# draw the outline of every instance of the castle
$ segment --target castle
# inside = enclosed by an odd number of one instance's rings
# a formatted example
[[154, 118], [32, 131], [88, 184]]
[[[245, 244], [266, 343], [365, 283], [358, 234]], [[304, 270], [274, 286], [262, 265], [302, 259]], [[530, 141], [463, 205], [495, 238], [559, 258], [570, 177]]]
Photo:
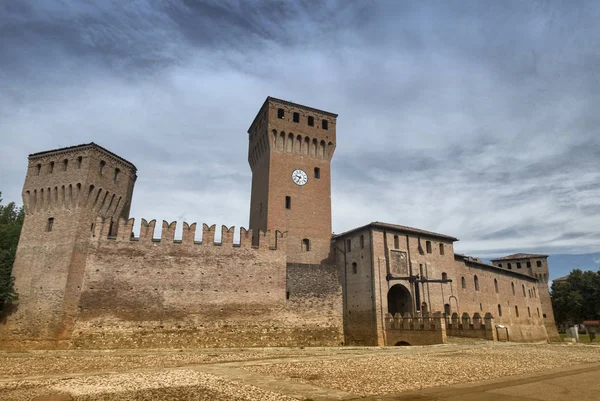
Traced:
[[136, 238], [129, 214], [137, 170], [132, 163], [93, 143], [31, 154], [22, 195], [26, 215], [13, 269], [18, 300], [0, 325], [1, 344], [11, 348], [221, 347], [242, 346], [385, 345], [443, 342], [445, 334], [523, 341], [541, 341], [558, 338], [547, 285], [548, 272], [547, 255], [517, 254], [494, 260], [492, 265], [454, 252], [452, 236], [399, 225], [375, 222], [332, 236], [330, 164], [336, 147], [336, 114], [268, 97], [248, 130], [249, 139], [248, 158], [252, 173], [249, 229], [241, 228], [240, 238], [234, 238], [234, 228], [221, 226], [222, 241], [214, 243], [216, 226], [183, 223], [182, 240], [175, 240], [176, 222], [163, 221], [160, 239], [154, 236], [156, 221], [142, 219], [140, 235]]

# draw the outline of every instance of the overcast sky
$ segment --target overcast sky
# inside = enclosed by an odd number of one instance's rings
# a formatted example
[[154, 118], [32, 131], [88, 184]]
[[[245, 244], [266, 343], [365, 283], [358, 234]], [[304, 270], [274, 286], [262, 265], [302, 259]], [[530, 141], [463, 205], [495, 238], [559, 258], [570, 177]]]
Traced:
[[588, 253], [600, 251], [600, 23], [600, 2], [472, 1], [222, 1], [140, 0], [136, 1], [0, 0], [0, 188], [6, 201], [19, 200], [29, 153], [94, 141], [136, 164], [139, 176], [134, 193], [132, 217], [150, 219], [247, 226], [251, 183], [247, 155], [247, 129], [267, 95], [338, 113], [337, 148], [332, 163], [333, 230], [337, 233], [375, 220], [407, 225], [458, 236], [457, 251], [485, 257], [520, 251], [552, 253]]

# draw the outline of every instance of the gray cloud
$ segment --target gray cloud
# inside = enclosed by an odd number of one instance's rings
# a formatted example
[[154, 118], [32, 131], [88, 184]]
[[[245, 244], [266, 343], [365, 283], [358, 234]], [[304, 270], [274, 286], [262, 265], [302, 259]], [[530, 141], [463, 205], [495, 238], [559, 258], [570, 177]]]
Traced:
[[267, 94], [338, 113], [338, 143], [333, 162], [333, 220], [336, 233], [375, 219], [414, 226], [459, 236], [458, 251], [493, 256], [515, 251], [576, 253], [598, 251], [600, 117], [595, 108], [600, 99], [599, 6], [598, 2], [501, 2], [460, 1], [436, 3], [341, 1], [204, 1], [68, 2], [48, 0], [43, 2], [7, 2], [0, 6], [0, 181], [4, 199], [18, 199], [29, 153], [93, 140], [135, 163], [140, 170], [131, 214], [138, 218], [195, 221], [240, 226], [248, 223], [250, 183], [246, 130]]

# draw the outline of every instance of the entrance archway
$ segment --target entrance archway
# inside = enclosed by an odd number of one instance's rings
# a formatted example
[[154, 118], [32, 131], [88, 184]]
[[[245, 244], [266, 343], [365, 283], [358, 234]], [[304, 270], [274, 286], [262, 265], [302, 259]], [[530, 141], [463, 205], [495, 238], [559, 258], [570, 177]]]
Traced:
[[390, 288], [387, 295], [388, 307], [388, 312], [394, 317], [396, 313], [400, 313], [402, 315], [407, 312], [412, 313], [412, 300], [411, 295], [408, 289], [404, 286], [400, 284], [396, 284]]

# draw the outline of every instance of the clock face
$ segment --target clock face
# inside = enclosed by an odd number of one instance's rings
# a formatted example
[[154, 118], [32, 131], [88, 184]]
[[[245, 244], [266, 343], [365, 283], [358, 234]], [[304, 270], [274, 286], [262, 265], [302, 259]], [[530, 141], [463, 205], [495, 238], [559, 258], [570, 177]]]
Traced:
[[308, 177], [306, 173], [302, 170], [298, 169], [295, 169], [292, 174], [292, 178], [293, 182], [300, 186], [304, 185], [308, 182]]

